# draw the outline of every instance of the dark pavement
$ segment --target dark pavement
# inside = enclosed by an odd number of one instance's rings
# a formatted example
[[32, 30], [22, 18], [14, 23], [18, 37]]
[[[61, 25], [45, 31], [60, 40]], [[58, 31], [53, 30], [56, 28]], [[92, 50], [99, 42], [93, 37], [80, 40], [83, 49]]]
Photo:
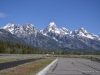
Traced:
[[0, 63], [0, 70], [6, 69], [17, 66], [23, 64], [34, 61], [41, 59], [43, 58], [32, 58], [34, 59], [29, 59], [17, 61], [9, 62], [4, 63]]

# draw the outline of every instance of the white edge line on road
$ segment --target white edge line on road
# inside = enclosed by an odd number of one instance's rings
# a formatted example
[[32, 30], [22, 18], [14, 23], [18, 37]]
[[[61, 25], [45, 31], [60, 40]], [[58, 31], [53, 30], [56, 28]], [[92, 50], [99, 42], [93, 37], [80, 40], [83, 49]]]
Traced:
[[35, 75], [45, 75], [45, 74], [49, 69], [58, 59], [59, 58], [56, 59], [51, 63], [39, 72]]

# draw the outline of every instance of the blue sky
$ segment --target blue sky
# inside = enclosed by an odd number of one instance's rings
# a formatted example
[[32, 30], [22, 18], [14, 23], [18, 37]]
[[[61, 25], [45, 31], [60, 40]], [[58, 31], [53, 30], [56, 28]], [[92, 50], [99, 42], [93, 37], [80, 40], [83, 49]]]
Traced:
[[82, 27], [84, 27], [87, 31], [95, 34], [100, 35], [100, 0], [0, 0], [0, 28], [8, 23], [13, 23], [23, 25], [26, 23], [30, 23], [35, 24], [33, 25], [39, 29], [43, 29], [51, 22], [55, 22], [58, 28], [65, 27], [70, 30], [77, 30]]

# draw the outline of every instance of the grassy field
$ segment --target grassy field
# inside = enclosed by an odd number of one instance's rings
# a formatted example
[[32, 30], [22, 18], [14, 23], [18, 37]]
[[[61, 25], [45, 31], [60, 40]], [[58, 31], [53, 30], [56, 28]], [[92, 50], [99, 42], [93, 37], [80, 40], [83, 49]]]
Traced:
[[44, 55], [32, 54], [0, 54], [0, 63], [10, 62], [15, 61], [23, 60], [35, 58], [42, 58], [43, 56]]
[[15, 58], [1, 58], [0, 61], [0, 63], [10, 62], [14, 61], [23, 60], [25, 59]]
[[[95, 60], [96, 59], [96, 60], [100, 60], [100, 55], [48, 55], [48, 56], [45, 54], [0, 54], [0, 63], [8, 62], [21, 60], [35, 58], [40, 58], [44, 57], [49, 58], [56, 57], [57, 58], [61, 57], [68, 58], [82, 58], [91, 59]], [[95, 59], [94, 59], [94, 58], [95, 58]]]
[[52, 62], [55, 58], [46, 58], [44, 59], [43, 59], [31, 62], [24, 64], [11, 68], [0, 71], [0, 75], [36, 75], [37, 71], [38, 72], [46, 66]]

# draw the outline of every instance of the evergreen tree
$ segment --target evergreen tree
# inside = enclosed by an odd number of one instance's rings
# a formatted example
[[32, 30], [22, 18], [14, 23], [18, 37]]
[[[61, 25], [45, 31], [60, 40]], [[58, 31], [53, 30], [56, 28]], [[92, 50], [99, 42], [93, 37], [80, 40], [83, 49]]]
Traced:
[[7, 51], [6, 50], [6, 46], [4, 44], [0, 46], [0, 53], [6, 53]]
[[12, 48], [14, 49], [10, 49], [10, 53], [13, 54], [17, 54], [18, 52], [19, 51], [15, 49], [17, 48]]
[[22, 51], [22, 54], [27, 54], [27, 49], [25, 47]]

